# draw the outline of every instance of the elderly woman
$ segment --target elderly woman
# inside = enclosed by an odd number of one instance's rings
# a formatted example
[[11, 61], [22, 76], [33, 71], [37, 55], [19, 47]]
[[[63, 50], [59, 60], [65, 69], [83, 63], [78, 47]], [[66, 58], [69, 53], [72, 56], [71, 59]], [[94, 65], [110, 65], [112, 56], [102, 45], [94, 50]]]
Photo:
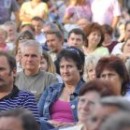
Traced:
[[103, 80], [107, 80], [113, 84], [117, 84], [114, 86], [117, 88], [115, 88], [119, 94], [125, 95], [128, 91], [129, 78], [128, 73], [125, 66], [124, 62], [118, 57], [114, 56], [109, 56], [111, 57], [104, 57], [99, 60], [96, 67], [96, 74], [97, 78], [99, 78]]
[[102, 29], [102, 27], [97, 23], [93, 23], [91, 24], [90, 24], [86, 27], [84, 31], [85, 31], [87, 39], [87, 41], [83, 47], [84, 54], [87, 56], [89, 55], [93, 55], [104, 56], [109, 54], [109, 52], [107, 48], [102, 46], [102, 44], [104, 40], [104, 35]]
[[[78, 49], [73, 47], [69, 47], [65, 49], [64, 49], [59, 53], [58, 58], [58, 65], [60, 70], [60, 74], [62, 78], [63, 82], [64, 83], [59, 83], [53, 84], [44, 91], [39, 101], [38, 106], [40, 112], [41, 120], [45, 124], [45, 119], [47, 124], [48, 123], [52, 125], [52, 127], [59, 127], [64, 125], [68, 125], [73, 123], [77, 121], [77, 115], [76, 106], [77, 102], [75, 100], [77, 97], [81, 88], [84, 83], [84, 82], [82, 79], [83, 70], [84, 64], [84, 54]], [[45, 129], [45, 125], [43, 126]]]
[[84, 72], [84, 73], [83, 77], [86, 82], [90, 81], [96, 78], [96, 74], [95, 69], [99, 59], [101, 58], [99, 56], [89, 55], [91, 56], [87, 56], [85, 59]]

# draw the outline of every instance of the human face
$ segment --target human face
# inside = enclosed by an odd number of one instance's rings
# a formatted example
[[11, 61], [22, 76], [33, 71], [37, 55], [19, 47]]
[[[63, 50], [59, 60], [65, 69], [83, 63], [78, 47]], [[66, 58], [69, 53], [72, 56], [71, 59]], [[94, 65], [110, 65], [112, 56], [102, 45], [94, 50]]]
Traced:
[[11, 37], [16, 35], [16, 30], [15, 26], [12, 25], [10, 26], [5, 27], [6, 32], [7, 30], [8, 36], [9, 37]]
[[97, 48], [98, 45], [101, 39], [101, 35], [99, 31], [95, 31], [91, 32], [88, 36], [88, 47]]
[[109, 34], [105, 33], [104, 37], [105, 35], [104, 40], [104, 41], [102, 45], [105, 47], [111, 44], [112, 42], [112, 38]]
[[[121, 93], [122, 83], [122, 79], [117, 72], [113, 71], [115, 70], [104, 69], [101, 74], [100, 77], [102, 80], [106, 80], [110, 82], [114, 85], [115, 88], [119, 95]], [[116, 82], [116, 86], [115, 84]]]
[[90, 117], [90, 118], [87, 123], [88, 129], [89, 130], [100, 130], [100, 127], [103, 122], [112, 114], [118, 111], [118, 108], [114, 106], [100, 106], [99, 104], [97, 105], [96, 105]]
[[80, 70], [78, 70], [78, 69], [75, 62], [71, 59], [68, 59], [62, 58], [60, 62], [60, 73], [62, 78], [65, 83], [73, 84], [78, 82], [80, 79]]
[[32, 24], [35, 30], [35, 34], [40, 34], [42, 29], [43, 25], [42, 21], [40, 21], [32, 20]]
[[15, 73], [14, 69], [13, 72], [12, 70], [11, 72], [9, 64], [5, 56], [0, 56], [0, 91], [5, 91], [3, 90], [11, 89], [9, 88], [13, 86], [13, 84]]
[[2, 31], [0, 31], [0, 44], [1, 44], [5, 43], [6, 37]]
[[62, 47], [62, 42], [64, 42], [60, 39], [54, 34], [48, 34], [46, 35], [47, 43], [47, 44], [49, 48], [52, 52], [59, 52], [60, 51]]
[[90, 64], [87, 68], [88, 79], [91, 80], [95, 79], [96, 78], [95, 67], [94, 65]]
[[88, 92], [82, 96], [79, 96], [78, 105], [78, 118], [79, 122], [83, 123], [87, 123], [86, 122], [90, 115], [96, 103], [96, 101], [100, 99], [100, 95], [95, 91], [92, 91]]
[[130, 39], [128, 39], [125, 44], [123, 49], [123, 53], [128, 54], [126, 53], [130, 53]]
[[22, 126], [22, 122], [18, 119], [13, 117], [1, 117], [0, 120], [0, 130], [24, 130]]
[[130, 38], [130, 24], [127, 24], [125, 31], [125, 39]]
[[48, 65], [47, 60], [43, 57], [40, 63], [40, 69], [46, 71], [48, 71]]
[[68, 43], [70, 47], [71, 46], [78, 48], [81, 48], [82, 47], [84, 42], [83, 39], [82, 35], [73, 33], [71, 33], [68, 39]]
[[24, 68], [26, 74], [26, 71], [29, 71], [33, 73], [34, 71], [34, 73], [38, 71], [39, 70], [39, 66], [41, 61], [41, 56], [39, 52], [38, 53], [38, 48], [34, 46], [25, 46], [27, 47], [23, 47], [22, 50], [22, 56], [21, 60], [23, 68]]

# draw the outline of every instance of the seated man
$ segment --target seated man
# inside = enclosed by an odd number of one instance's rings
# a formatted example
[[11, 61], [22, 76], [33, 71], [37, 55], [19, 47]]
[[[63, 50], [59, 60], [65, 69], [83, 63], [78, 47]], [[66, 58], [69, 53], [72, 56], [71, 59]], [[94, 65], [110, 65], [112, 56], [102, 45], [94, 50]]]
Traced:
[[30, 92], [34, 94], [37, 100], [38, 100], [41, 95], [46, 87], [47, 87], [51, 84], [57, 81], [57, 80], [56, 76], [48, 72], [47, 72], [40, 70], [40, 64], [42, 57], [42, 48], [38, 42], [34, 40], [28, 40], [24, 42], [22, 47], [21, 50], [21, 62], [23, 69], [23, 71], [19, 72], [16, 77], [15, 83], [21, 90], [25, 90]]
[[30, 93], [23, 91], [19, 90], [14, 84], [14, 80], [16, 75], [16, 63], [15, 59], [6, 53], [2, 52], [0, 52], [0, 111], [3, 110], [7, 110], [13, 108], [15, 108], [19, 107], [26, 108], [31, 111], [37, 120], [38, 122], [39, 118], [39, 115], [34, 96]]
[[80, 29], [78, 28], [74, 28], [76, 29], [73, 29], [69, 32], [67, 41], [68, 43], [67, 42], [68, 46], [72, 46], [78, 48], [82, 50], [82, 46], [84, 45], [85, 41], [85, 36], [84, 32]]

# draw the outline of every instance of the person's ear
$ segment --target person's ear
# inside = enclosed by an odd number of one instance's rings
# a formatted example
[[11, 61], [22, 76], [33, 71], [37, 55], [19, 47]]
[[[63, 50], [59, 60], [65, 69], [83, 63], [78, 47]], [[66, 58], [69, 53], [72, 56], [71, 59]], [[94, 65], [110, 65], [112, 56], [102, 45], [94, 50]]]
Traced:
[[15, 76], [16, 78], [17, 73], [17, 69], [15, 67], [12, 72], [14, 78]]

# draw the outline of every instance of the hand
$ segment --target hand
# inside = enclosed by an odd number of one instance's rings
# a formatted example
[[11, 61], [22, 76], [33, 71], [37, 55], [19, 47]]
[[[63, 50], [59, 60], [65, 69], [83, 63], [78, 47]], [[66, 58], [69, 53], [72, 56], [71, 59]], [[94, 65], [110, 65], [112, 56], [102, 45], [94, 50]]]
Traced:
[[75, 123], [72, 123], [60, 122], [52, 120], [49, 120], [48, 123], [49, 123], [55, 127], [61, 127], [70, 126], [74, 124]]

